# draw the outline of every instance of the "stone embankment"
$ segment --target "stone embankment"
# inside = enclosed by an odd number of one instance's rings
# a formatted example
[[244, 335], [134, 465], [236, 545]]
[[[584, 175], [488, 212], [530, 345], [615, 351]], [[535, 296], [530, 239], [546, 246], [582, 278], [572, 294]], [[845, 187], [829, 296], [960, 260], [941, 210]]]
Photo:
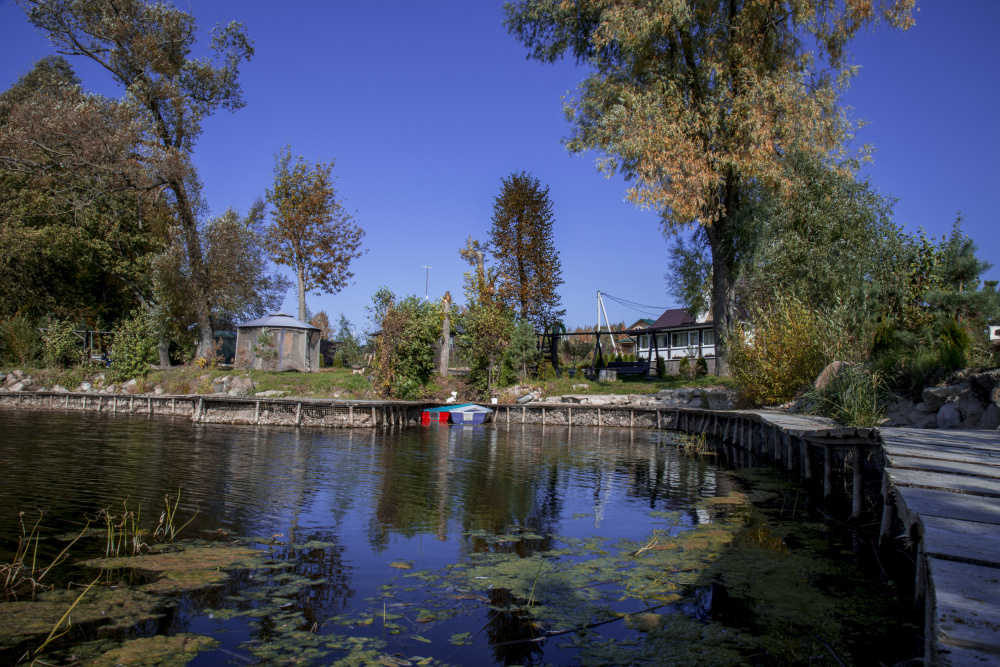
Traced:
[[919, 401], [901, 399], [889, 408], [886, 426], [897, 427], [978, 430], [1000, 430], [1000, 368], [983, 372], [958, 374], [946, 384], [923, 389]]
[[[72, 388], [67, 388], [59, 384], [55, 384], [49, 387], [21, 370], [15, 370], [8, 374], [0, 373], [0, 393], [7, 393], [48, 391], [61, 394], [68, 393], [75, 393], [99, 395], [133, 395], [148, 394], [158, 396], [165, 395], [164, 389], [158, 385], [148, 388], [134, 378], [120, 384], [110, 382], [103, 373]], [[208, 373], [197, 378], [194, 382], [197, 386], [205, 385], [208, 390], [203, 393], [236, 397], [261, 396], [265, 397], [282, 396], [285, 392], [273, 391], [254, 393], [255, 385], [249, 376], [235, 376], [229, 375], [217, 377], [213, 380]]]

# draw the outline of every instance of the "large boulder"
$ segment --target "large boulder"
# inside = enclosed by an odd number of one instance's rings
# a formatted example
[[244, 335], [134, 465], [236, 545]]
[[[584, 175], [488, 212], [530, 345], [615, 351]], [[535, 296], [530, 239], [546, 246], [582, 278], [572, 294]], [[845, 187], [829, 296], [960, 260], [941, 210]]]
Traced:
[[736, 402], [736, 392], [731, 390], [710, 390], [705, 393], [705, 399], [707, 403], [707, 407], [712, 410], [718, 410], [725, 411], [734, 409]]
[[27, 388], [24, 383], [19, 381], [7, 387], [8, 391], [13, 392], [20, 392], [26, 390]]
[[843, 361], [834, 361], [827, 365], [821, 372], [814, 383], [814, 388], [818, 391], [825, 389], [831, 385], [834, 378], [841, 369], [849, 364]]
[[1000, 406], [994, 403], [990, 403], [984, 412], [976, 428], [986, 430], [1000, 430]]
[[212, 380], [212, 393], [219, 393], [223, 394], [228, 392], [230, 388], [233, 379], [232, 376], [226, 375], [217, 377]]
[[986, 402], [997, 388], [1000, 388], [1000, 368], [986, 371], [972, 375], [969, 380], [972, 390]]
[[246, 397], [251, 395], [254, 391], [256, 387], [251, 378], [247, 376], [233, 378], [229, 388], [228, 395], [235, 397]]
[[937, 414], [937, 427], [942, 429], [957, 428], [961, 428], [963, 421], [963, 416], [959, 409], [957, 401], [949, 401], [942, 405]]
[[930, 387], [924, 389], [922, 393], [922, 401], [926, 407], [926, 412], [938, 412], [949, 398], [957, 397], [961, 394], [970, 390], [970, 386], [967, 382], [953, 385]]

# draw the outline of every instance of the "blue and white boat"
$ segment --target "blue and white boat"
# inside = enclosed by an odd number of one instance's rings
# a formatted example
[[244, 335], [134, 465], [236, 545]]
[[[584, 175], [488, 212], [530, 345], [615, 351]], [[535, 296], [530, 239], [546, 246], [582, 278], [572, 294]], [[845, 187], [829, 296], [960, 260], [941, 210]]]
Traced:
[[482, 424], [489, 414], [493, 413], [492, 409], [473, 404], [472, 405], [456, 406], [449, 411], [452, 422], [456, 424]]

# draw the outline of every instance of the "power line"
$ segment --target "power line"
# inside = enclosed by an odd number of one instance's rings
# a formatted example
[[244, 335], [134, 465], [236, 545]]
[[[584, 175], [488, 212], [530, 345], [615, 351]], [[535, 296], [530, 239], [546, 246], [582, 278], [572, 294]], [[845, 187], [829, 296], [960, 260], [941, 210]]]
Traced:
[[666, 310], [676, 308], [676, 306], [659, 306], [643, 304], [615, 296], [602, 292], [602, 296], [628, 309], [645, 314], [649, 314], [653, 312], [657, 312], [661, 313]]

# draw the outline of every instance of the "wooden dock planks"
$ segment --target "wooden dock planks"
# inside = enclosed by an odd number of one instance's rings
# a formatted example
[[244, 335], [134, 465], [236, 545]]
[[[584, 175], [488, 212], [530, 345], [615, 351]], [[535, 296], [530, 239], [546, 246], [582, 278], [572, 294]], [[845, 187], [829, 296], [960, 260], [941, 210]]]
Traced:
[[880, 433], [885, 449], [886, 488], [893, 493], [897, 511], [908, 530], [915, 529], [921, 541], [920, 570], [926, 573], [926, 637], [925, 664], [956, 666], [1000, 664], [1000, 433], [885, 428]]

